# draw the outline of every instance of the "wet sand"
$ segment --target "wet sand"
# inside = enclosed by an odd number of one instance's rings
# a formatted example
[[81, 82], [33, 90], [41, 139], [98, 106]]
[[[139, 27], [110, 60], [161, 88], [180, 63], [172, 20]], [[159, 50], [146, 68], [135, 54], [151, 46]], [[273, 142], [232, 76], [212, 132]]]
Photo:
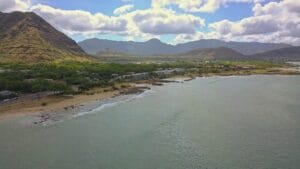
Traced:
[[62, 95], [52, 95], [38, 98], [26, 99], [13, 100], [10, 102], [0, 104], [0, 119], [12, 117], [21, 115], [38, 114], [42, 115], [61, 112], [72, 112], [79, 107], [85, 107], [83, 106], [92, 102], [96, 102], [100, 103], [102, 101], [115, 97], [122, 95], [134, 94], [135, 93], [140, 93], [149, 88], [143, 84], [135, 85], [137, 84], [127, 84], [127, 86], [116, 89], [106, 88], [98, 88], [82, 93], [84, 94], [66, 96]]

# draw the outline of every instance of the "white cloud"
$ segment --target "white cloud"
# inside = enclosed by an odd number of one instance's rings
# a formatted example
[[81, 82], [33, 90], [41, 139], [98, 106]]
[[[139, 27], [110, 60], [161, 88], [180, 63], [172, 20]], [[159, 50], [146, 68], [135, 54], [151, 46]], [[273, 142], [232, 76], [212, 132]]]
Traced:
[[204, 19], [192, 15], [186, 14], [176, 14], [174, 11], [166, 9], [154, 8], [149, 8], [151, 9], [144, 10], [140, 10], [130, 13], [130, 17], [141, 32], [155, 35], [170, 34], [192, 34], [196, 32], [197, 28], [201, 27], [205, 25], [205, 23]]
[[122, 6], [114, 10], [113, 12], [115, 15], [119, 15], [127, 13], [130, 11], [134, 9], [134, 5], [126, 5]]
[[300, 1], [298, 0], [282, 0], [284, 1], [276, 2], [270, 2], [263, 6], [257, 2], [253, 9], [254, 14], [255, 16], [264, 15], [272, 15], [295, 14], [299, 16], [300, 14]]
[[228, 20], [225, 20], [218, 22], [210, 24], [209, 27], [213, 29], [223, 35], [229, 35], [227, 34], [236, 35], [244, 35], [261, 34], [265, 34], [275, 32], [279, 29], [280, 29], [280, 26], [277, 20], [276, 20], [271, 16], [267, 15], [265, 16], [261, 16], [249, 17], [241, 20], [237, 22], [232, 22]]
[[264, 0], [152, 0], [152, 6], [155, 8], [159, 8], [172, 5], [176, 5], [177, 6], [181, 9], [187, 12], [213, 12], [217, 10], [220, 6], [225, 5], [225, 6], [229, 3], [246, 3], [262, 1]]
[[193, 34], [180, 34], [176, 36], [173, 42], [176, 44], [180, 43], [191, 42], [189, 41], [194, 41], [198, 40], [203, 39], [205, 38], [205, 34], [201, 32], [197, 32]]
[[0, 11], [6, 12], [19, 11], [24, 11], [28, 10], [30, 3], [30, 1], [28, 0], [0, 0]]
[[90, 12], [79, 10], [64, 10], [58, 9], [48, 6], [39, 4], [31, 7], [31, 11], [35, 12], [56, 27], [66, 32], [80, 32], [84, 33], [89, 32], [119, 32], [126, 31], [127, 27], [127, 21], [124, 19], [116, 17], [111, 17], [100, 13], [92, 14]]
[[208, 25], [213, 30], [215, 39], [216, 38], [228, 40], [251, 41], [270, 42], [281, 42], [294, 44], [299, 45], [300, 43], [300, 1], [296, 0], [285, 0], [278, 2], [270, 2], [264, 5], [257, 3], [253, 8], [254, 16], [249, 17], [233, 22], [228, 20], [224, 20], [214, 23]]
[[15, 9], [22, 10], [21, 9], [35, 12], [55, 27], [64, 32], [70, 35], [75, 34], [79, 34], [88, 36], [100, 34], [114, 34], [122, 36], [128, 39], [142, 39], [159, 38], [160, 35], [169, 34], [196, 34], [197, 29], [205, 25], [204, 19], [188, 14], [178, 14], [173, 10], [161, 8], [151, 8], [143, 10], [137, 10], [130, 12], [129, 11], [133, 9], [133, 5], [126, 5], [116, 9], [114, 12], [117, 16], [110, 16], [99, 13], [93, 14], [87, 11], [79, 10], [65, 10], [56, 8], [46, 5], [39, 4], [35, 5], [30, 5], [30, 3], [23, 3], [16, 8], [16, 2], [21, 0], [0, 0], [1, 1], [5, 2], [6, 6], [1, 8], [4, 11], [10, 11], [10, 9]]

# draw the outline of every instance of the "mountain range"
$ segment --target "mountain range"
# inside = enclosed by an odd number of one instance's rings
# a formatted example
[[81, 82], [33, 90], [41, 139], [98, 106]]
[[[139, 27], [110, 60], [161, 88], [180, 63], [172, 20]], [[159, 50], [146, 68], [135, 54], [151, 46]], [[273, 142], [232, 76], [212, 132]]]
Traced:
[[181, 54], [177, 55], [178, 57], [183, 58], [193, 59], [204, 60], [221, 60], [232, 61], [243, 60], [247, 60], [247, 57], [244, 55], [234, 50], [224, 47], [219, 47], [215, 48], [210, 48], [198, 49], [194, 50]]
[[219, 40], [211, 39], [204, 39], [196, 41], [181, 44], [173, 45], [168, 44], [164, 43], [157, 39], [152, 39], [146, 42], [120, 41], [105, 40], [93, 38], [94, 39], [88, 39], [78, 43], [88, 54], [95, 55], [104, 51], [109, 50], [116, 52], [123, 53], [148, 56], [155, 55], [164, 55], [184, 53], [194, 50], [199, 49], [213, 48], [224, 47], [234, 50], [244, 55], [251, 55], [255, 54], [269, 51], [283, 48], [292, 47], [291, 45], [285, 44], [266, 43], [252, 42], [227, 42]]
[[279, 49], [266, 52], [256, 54], [251, 56], [252, 59], [260, 60], [275, 61], [300, 61], [300, 46], [295, 46], [297, 47], [292, 47]]
[[295, 47], [285, 44], [262, 43], [254, 42], [228, 42], [211, 39], [206, 39], [175, 45], [166, 44], [157, 39], [152, 39], [146, 42], [120, 41], [116, 41], [96, 39], [88, 39], [78, 43], [79, 45], [73, 40], [61, 32], [57, 30], [41, 17], [31, 12], [20, 12], [4, 13], [0, 12], [0, 61], [14, 61], [30, 63], [70, 59], [90, 60], [92, 57], [86, 54], [87, 53], [100, 58], [103, 56], [109, 61], [115, 55], [114, 59], [122, 59], [126, 57], [145, 58], [153, 56], [157, 59], [167, 60], [170, 59], [185, 59], [187, 58], [205, 60], [260, 60], [291, 61], [300, 60], [300, 47]]
[[3, 61], [7, 60], [10, 61], [22, 61], [29, 62], [50, 61], [59, 59], [72, 58], [76, 58], [83, 59], [87, 58], [87, 56], [77, 43], [64, 34], [57, 30], [43, 19], [39, 16], [34, 13], [30, 12], [20, 12], [4, 13], [0, 12], [0, 59]]

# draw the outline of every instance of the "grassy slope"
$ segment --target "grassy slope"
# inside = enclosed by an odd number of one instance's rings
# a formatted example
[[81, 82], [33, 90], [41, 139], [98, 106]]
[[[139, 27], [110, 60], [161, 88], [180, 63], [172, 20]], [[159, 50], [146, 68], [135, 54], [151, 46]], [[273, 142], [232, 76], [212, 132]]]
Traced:
[[26, 13], [17, 12], [9, 14], [1, 14], [0, 19], [0, 26], [2, 27], [0, 33], [0, 58], [2, 62], [10, 62], [14, 61], [30, 63], [66, 59], [73, 58], [81, 60], [88, 60], [85, 54], [75, 42], [62, 33], [58, 31], [40, 17], [33, 13]]

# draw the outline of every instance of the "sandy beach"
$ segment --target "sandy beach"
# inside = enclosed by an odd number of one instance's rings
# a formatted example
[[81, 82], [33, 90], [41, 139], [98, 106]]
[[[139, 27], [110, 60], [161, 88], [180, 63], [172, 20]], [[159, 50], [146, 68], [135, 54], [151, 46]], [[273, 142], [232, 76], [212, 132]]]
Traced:
[[64, 114], [72, 112], [76, 109], [76, 111], [80, 111], [79, 108], [82, 107], [87, 110], [91, 103], [95, 102], [100, 103], [108, 99], [123, 95], [131, 94], [140, 93], [147, 89], [149, 85], [143, 84], [135, 84], [127, 84], [120, 87], [116, 89], [108, 88], [96, 88], [77, 95], [63, 96], [65, 95], [53, 95], [28, 99], [28, 97], [25, 99], [20, 98], [16, 100], [9, 101], [5, 103], [0, 104], [0, 119], [23, 115], [37, 115], [46, 118], [51, 118], [43, 116], [49, 116], [52, 114], [60, 114], [58, 113]]
[[[108, 99], [115, 96], [119, 94], [119, 91], [106, 91], [108, 92], [96, 93], [92, 95], [83, 94], [71, 96], [63, 96], [57, 95], [49, 96], [32, 100], [24, 100], [11, 103], [4, 104], [0, 106], [0, 113], [1, 111], [0, 119], [8, 118], [23, 115], [34, 115], [41, 118], [41, 122], [50, 119], [51, 114], [54, 116], [60, 113], [64, 114], [68, 113], [72, 111], [76, 108], [90, 102], [95, 101], [99, 102], [103, 100]], [[47, 118], [45, 119], [43, 120], [43, 118]]]
[[117, 85], [117, 89], [109, 88], [96, 88], [77, 95], [63, 96], [65, 95], [53, 95], [37, 98], [28, 99], [28, 98], [9, 101], [9, 102], [0, 104], [0, 120], [10, 118], [21, 116], [33, 116], [32, 123], [37, 124], [44, 124], [56, 121], [59, 121], [71, 115], [72, 116], [77, 115], [81, 113], [87, 112], [97, 108], [104, 104], [111, 99], [128, 95], [135, 95], [140, 94], [148, 90], [153, 86], [159, 86], [165, 83], [175, 82], [177, 83], [192, 80], [193, 78], [185, 76], [175, 76], [173, 77], [156, 81], [145, 80], [134, 83], [122, 83]]

